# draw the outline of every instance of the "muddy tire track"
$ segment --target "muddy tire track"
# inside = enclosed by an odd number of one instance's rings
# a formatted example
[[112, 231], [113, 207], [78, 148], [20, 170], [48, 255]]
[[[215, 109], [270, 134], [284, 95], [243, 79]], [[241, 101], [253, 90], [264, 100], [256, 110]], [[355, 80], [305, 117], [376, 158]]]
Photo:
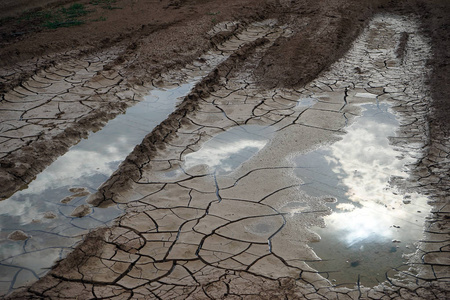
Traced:
[[[330, 289], [328, 284], [321, 285], [322, 279], [317, 282], [310, 278], [315, 278], [315, 271], [309, 270], [305, 264], [298, 264], [294, 268], [300, 268], [300, 272], [296, 271], [297, 277], [276, 279], [261, 275], [255, 268], [256, 263], [270, 264], [278, 260], [284, 266], [296, 263], [282, 259], [276, 255], [272, 257], [266, 252], [251, 264], [249, 268], [243, 271], [236, 267], [231, 269], [223, 266], [230, 262], [229, 255], [235, 250], [229, 249], [206, 249], [214, 254], [207, 256], [202, 262], [208, 266], [198, 270], [192, 261], [155, 261], [151, 259], [134, 261], [135, 257], [120, 257], [124, 253], [116, 249], [126, 249], [133, 254], [137, 253], [144, 248], [143, 244], [147, 245], [145, 255], [152, 257], [158, 255], [157, 250], [170, 248], [169, 251], [161, 250], [164, 254], [163, 258], [167, 260], [169, 252], [181, 251], [176, 242], [180, 241], [187, 248], [185, 241], [179, 238], [185, 233], [184, 229], [191, 227], [190, 221], [199, 223], [205, 219], [204, 211], [210, 212], [212, 205], [195, 212], [195, 219], [191, 213], [181, 212], [176, 209], [167, 212], [167, 216], [173, 218], [180, 227], [172, 232], [161, 232], [144, 236], [135, 229], [130, 233], [119, 232], [118, 237], [109, 240], [110, 232], [101, 230], [92, 233], [86, 238], [90, 241], [86, 245], [92, 246], [87, 249], [82, 246], [74, 252], [74, 256], [70, 259], [61, 263], [61, 269], [66, 271], [46, 277], [19, 296], [31, 298], [58, 296], [56, 297], [72, 297], [74, 289], [82, 297], [104, 297], [115, 298], [126, 297], [130, 298], [135, 297], [176, 298], [181, 296], [199, 298], [241, 297], [244, 293], [250, 297], [269, 298], [279, 297], [280, 295], [304, 298], [316, 297], [325, 299], [366, 297], [371, 298], [419, 298], [428, 299], [448, 297], [448, 289], [444, 280], [448, 274], [448, 263], [446, 259], [448, 253], [446, 228], [448, 228], [448, 165], [449, 147], [447, 139], [445, 116], [445, 109], [441, 110], [445, 102], [440, 94], [445, 93], [445, 88], [440, 88], [436, 82], [442, 82], [436, 77], [446, 76], [446, 67], [440, 68], [442, 61], [442, 56], [439, 52], [440, 35], [431, 30], [430, 36], [434, 38], [435, 56], [433, 63], [435, 69], [432, 82], [435, 86], [431, 93], [438, 96], [433, 101], [434, 113], [430, 112], [429, 104], [423, 103], [409, 103], [405, 104], [399, 101], [396, 106], [396, 110], [400, 113], [410, 115], [418, 114], [422, 116], [425, 114], [433, 121], [427, 125], [427, 120], [414, 117], [407, 120], [402, 126], [402, 134], [405, 139], [399, 139], [395, 142], [407, 149], [418, 152], [425, 151], [426, 155], [420, 159], [417, 167], [413, 168], [413, 173], [417, 181], [412, 183], [400, 181], [393, 183], [411, 190], [428, 191], [432, 200], [433, 210], [427, 225], [426, 234], [419, 246], [419, 251], [410, 261], [411, 270], [395, 270], [386, 275], [389, 280], [387, 284], [375, 289], [367, 289], [359, 285], [354, 290], [342, 289]], [[248, 175], [233, 179], [224, 183], [216, 178], [210, 180], [208, 189], [203, 191], [197, 180], [207, 177], [203, 170], [194, 174], [188, 173], [186, 178], [179, 182], [162, 183], [168, 178], [159, 178], [154, 188], [139, 195], [123, 192], [126, 188], [145, 185], [152, 182], [154, 174], [164, 172], [178, 166], [185, 155], [200, 148], [209, 138], [229, 127], [239, 124], [257, 124], [262, 118], [266, 122], [271, 122], [276, 126], [280, 126], [281, 130], [299, 126], [324, 130], [324, 125], [328, 125], [327, 131], [338, 133], [350, 122], [357, 111], [351, 110], [348, 104], [349, 100], [355, 100], [354, 95], [347, 92], [356, 86], [353, 82], [342, 91], [343, 82], [329, 81], [317, 81], [303, 94], [307, 97], [313, 93], [326, 91], [332, 92], [329, 87], [337, 91], [339, 101], [336, 102], [337, 109], [305, 109], [301, 114], [297, 114], [293, 108], [299, 97], [299, 87], [295, 92], [284, 90], [264, 95], [268, 98], [254, 106], [254, 96], [259, 93], [242, 95], [238, 93], [242, 87], [231, 86], [223, 91], [222, 87], [231, 82], [234, 73], [245, 73], [242, 66], [246, 64], [255, 77], [244, 83], [248, 85], [257, 80], [266, 86], [289, 86], [296, 83], [305, 83], [316, 77], [317, 73], [323, 70], [346, 50], [351, 46], [349, 42], [367, 20], [361, 17], [359, 25], [351, 28], [351, 33], [347, 35], [347, 25], [353, 24], [352, 19], [360, 19], [356, 16], [370, 16], [370, 10], [363, 9], [358, 13], [359, 4], [349, 8], [347, 3], [346, 9], [341, 10], [336, 1], [329, 1], [330, 7], [323, 9], [319, 4], [309, 3], [301, 7], [298, 0], [297, 7], [300, 16], [304, 17], [304, 11], [308, 11], [311, 16], [313, 26], [307, 25], [309, 18], [299, 18], [293, 27], [289, 20], [285, 22], [294, 33], [293, 38], [280, 38], [267, 50], [255, 53], [247, 52], [255, 54], [236, 59], [240, 62], [231, 68], [235, 72], [226, 72], [212, 78], [205, 87], [200, 87], [197, 94], [191, 96], [198, 101], [183, 105], [183, 114], [174, 113], [176, 121], [167, 121], [164, 125], [168, 125], [169, 129], [163, 128], [158, 129], [159, 133], [152, 138], [147, 138], [142, 145], [137, 146], [133, 153], [114, 176], [102, 189], [102, 195], [97, 195], [94, 201], [98, 203], [106, 199], [113, 202], [128, 203], [128, 210], [132, 213], [130, 218], [125, 217], [120, 225], [127, 230], [134, 226], [133, 221], [142, 219], [138, 226], [148, 223], [153, 224], [158, 228], [160, 220], [151, 214], [156, 212], [141, 212], [143, 206], [150, 206], [157, 210], [163, 207], [157, 207], [159, 198], [168, 199], [173, 199], [173, 194], [166, 195], [160, 191], [173, 191], [188, 203], [179, 204], [187, 207], [196, 202], [194, 198], [217, 203], [213, 201], [240, 201], [245, 202], [249, 200], [240, 195], [236, 196], [227, 193], [240, 182], [252, 177], [251, 173], [257, 173], [257, 170], [251, 171]], [[125, 64], [129, 67], [128, 72], [137, 67], [137, 74], [146, 74], [144, 61], [150, 56], [137, 58], [134, 54], [137, 49], [145, 48], [148, 44], [135, 42], [111, 64], [107, 64], [103, 71], [118, 70]], [[114, 116], [110, 115], [98, 122], [98, 118], [85, 119], [86, 130], [80, 133], [77, 128], [67, 130], [61, 136], [69, 141], [57, 148], [57, 139], [46, 140], [44, 145], [38, 148], [45, 152], [50, 148], [55, 149], [54, 153], [64, 152], [73, 141], [83, 136], [94, 126], [101, 126], [103, 121]], [[30, 172], [35, 174], [39, 172], [39, 166], [31, 168], [26, 164], [22, 170], [19, 165], [14, 167], [11, 161], [7, 160], [2, 163], [2, 168], [11, 168], [11, 172], [17, 176], [11, 190], [22, 184], [22, 179], [28, 181], [31, 177], [21, 172]], [[311, 27], [321, 28], [320, 37], [327, 40], [327, 50], [328, 55], [324, 55], [325, 60], [308, 59], [316, 50], [322, 54], [324, 49], [321, 44], [318, 48], [310, 47], [312, 32], [306, 29]], [[229, 95], [239, 98], [244, 98], [243, 104], [252, 104], [251, 111], [236, 117], [236, 111], [227, 109], [225, 104]], [[97, 274], [88, 266], [91, 262], [89, 257], [94, 257], [93, 265], [103, 267], [105, 261], [112, 259], [114, 265], [112, 273], [103, 273], [105, 279], [98, 282], [94, 279]], [[408, 41], [412, 35], [403, 33], [397, 48], [397, 57], [404, 61], [408, 53]], [[343, 119], [333, 124], [317, 124], [314, 119], [319, 117], [318, 110], [328, 116], [335, 114], [342, 114]], [[242, 263], [242, 256], [252, 247], [252, 255], [260, 256], [263, 251], [257, 248], [258, 244], [242, 247], [242, 243], [237, 243], [241, 252], [235, 253], [239, 259], [233, 262], [237, 265]], [[215, 39], [214, 46], [219, 44], [231, 38], [246, 26], [242, 26], [235, 32], [236, 28], [232, 25], [232, 31], [219, 32]], [[271, 12], [285, 10], [286, 19], [292, 18], [293, 14], [289, 14], [289, 6], [286, 1], [272, 2]], [[389, 99], [389, 93], [396, 93], [392, 90], [382, 91], [378, 86], [370, 86], [367, 91]], [[129, 82], [141, 84], [145, 80], [156, 82], [153, 78], [155, 74], [146, 75], [138, 79], [125, 76]], [[219, 117], [208, 125], [198, 122], [205, 114], [226, 116], [225, 118]], [[282, 185], [273, 187], [273, 195], [281, 195], [295, 185]], [[188, 147], [177, 141], [176, 135], [191, 135], [194, 131], [195, 137], [184, 140], [190, 142]], [[283, 172], [277, 172], [274, 164], [268, 168], [262, 168], [275, 178], [284, 176]], [[322, 8], [327, 15], [323, 22], [314, 21], [313, 15]], [[334, 45], [332, 36], [335, 31], [342, 33], [345, 37], [337, 40], [344, 41], [343, 45]], [[130, 240], [137, 242], [133, 249], [129, 249], [125, 246], [128, 242], [121, 238], [122, 234], [131, 236]], [[72, 271], [74, 266], [82, 271], [76, 271], [74, 277], [69, 280], [63, 276], [67, 270]], [[213, 101], [214, 106], [211, 110], [204, 105], [212, 95], [218, 99]], [[395, 68], [395, 62], [382, 61], [379, 67]], [[302, 41], [307, 47], [294, 51], [292, 45]], [[220, 223], [222, 219], [214, 215], [206, 224], [213, 224]], [[429, 140], [420, 134], [431, 124]], [[127, 105], [118, 104], [111, 111], [122, 112]], [[187, 2], [181, 1], [172, 5], [170, 9], [183, 7]], [[146, 276], [154, 281], [148, 285], [138, 279]], [[135, 87], [138, 94], [147, 92], [149, 87]], [[92, 248], [103, 249], [108, 248], [105, 255], [96, 251], [90, 252]], [[171, 61], [166, 66], [185, 65], [181, 60], [177, 62]], [[433, 14], [429, 5], [422, 4], [428, 10], [419, 14]], [[352, 72], [363, 75], [364, 69], [359, 66]], [[207, 237], [224, 238], [224, 233], [219, 236], [208, 232]], [[122, 171], [134, 180], [129, 181], [123, 180]], [[151, 270], [152, 275], [142, 273], [148, 266]], [[81, 258], [84, 259], [86, 264], [73, 264]], [[310, 67], [300, 68], [305, 59]], [[264, 194], [258, 200], [270, 199], [269, 195]], [[312, 40], [312, 45], [320, 44], [321, 39]], [[402, 273], [400, 280], [394, 279], [398, 271]], [[423, 21], [430, 28], [437, 28], [429, 24], [434, 21]], [[28, 137], [32, 139], [37, 137], [40, 141], [45, 135]], [[420, 146], [410, 145], [411, 141], [419, 142]], [[180, 277], [187, 280], [182, 282], [182, 286], [178, 285]], [[24, 162], [30, 165], [34, 162], [32, 158]], [[9, 174], [5, 174], [8, 181], [13, 177]], [[19, 143], [28, 142], [27, 138], [23, 138]], [[46, 158], [44, 165], [50, 162], [51, 158]], [[270, 13], [266, 10], [259, 18]], [[164, 154], [177, 153], [165, 158]], [[57, 113], [61, 113], [61, 108], [57, 105]], [[279, 70], [289, 70], [285, 75]], [[216, 78], [226, 78], [226, 83]], [[311, 210], [313, 214], [322, 210]], [[121, 281], [125, 276], [129, 282]], [[280, 169], [290, 169], [289, 165]], [[398, 101], [398, 99], [391, 99], [387, 101]], [[222, 267], [228, 270], [224, 274]], [[442, 117], [435, 117], [436, 112]], [[79, 275], [86, 272], [86, 277]], [[195, 236], [192, 240], [196, 240], [199, 236]], [[258, 67], [253, 72], [254, 65]], [[241, 190], [242, 196], [246, 190]], [[326, 209], [320, 213], [326, 214]], [[302, 29], [307, 30], [303, 35]], [[256, 51], [262, 47], [255, 47]], [[295, 55], [299, 59], [292, 59]], [[192, 184], [185, 184], [191, 180]], [[314, 236], [307, 236], [309, 240]], [[157, 246], [151, 248], [150, 244]], [[133, 96], [132, 103], [136, 100]], [[18, 171], [13, 170], [18, 166]], [[154, 156], [146, 153], [154, 153]], [[416, 285], [411, 284], [414, 280]], [[404, 9], [399, 12], [411, 9]], [[156, 143], [160, 148], [155, 147]]]
[[[126, 205], [126, 214], [118, 219], [115, 226], [94, 232], [65, 260], [59, 263], [48, 275], [18, 296], [27, 297], [70, 297], [68, 286], [84, 297], [96, 297], [217, 298], [246, 295], [267, 298], [284, 295], [301, 298], [338, 299], [416, 297], [434, 299], [445, 297], [446, 247], [445, 233], [439, 231], [447, 213], [446, 195], [432, 184], [442, 184], [439, 170], [426, 168], [429, 173], [420, 177], [421, 187], [410, 181], [392, 182], [408, 190], [428, 191], [434, 200], [433, 213], [418, 251], [407, 265], [408, 270], [393, 270], [386, 273], [387, 280], [374, 288], [364, 287], [358, 282], [355, 288], [335, 287], [306, 263], [318, 258], [306, 244], [317, 239], [317, 235], [308, 228], [323, 225], [322, 217], [330, 213], [327, 203], [330, 199], [310, 197], [302, 193], [300, 186], [291, 175], [292, 166], [287, 159], [301, 140], [303, 152], [327, 142], [336, 141], [345, 131], [345, 127], [361, 112], [357, 105], [375, 98], [393, 103], [403, 122], [399, 137], [392, 143], [419, 157], [424, 154], [423, 149], [430, 145], [426, 122], [430, 98], [423, 79], [423, 61], [421, 55], [428, 56], [426, 43], [421, 39], [413, 22], [396, 16], [382, 15], [377, 17], [347, 55], [321, 76], [304, 87], [296, 89], [260, 89], [255, 83], [253, 70], [278, 37], [258, 39], [243, 46], [212, 72], [187, 96], [177, 111], [145, 138], [143, 144], [137, 147], [91, 202], [105, 206], [109, 201]], [[261, 152], [225, 175], [220, 175], [201, 164], [194, 167], [183, 166], [186, 156], [200, 151], [210, 139], [236, 126], [270, 126], [276, 134]], [[293, 200], [302, 203], [302, 211], [295, 221], [289, 219], [285, 204]], [[318, 99], [315, 105], [297, 106], [298, 100], [310, 97]], [[435, 157], [447, 158], [448, 152], [444, 144]], [[415, 80], [416, 86], [405, 85], [400, 76]], [[405, 30], [410, 32], [406, 45], [401, 45]], [[397, 57], [398, 49], [407, 48], [406, 54]], [[90, 242], [96, 245], [84, 250]], [[412, 167], [414, 173], [421, 169]]]

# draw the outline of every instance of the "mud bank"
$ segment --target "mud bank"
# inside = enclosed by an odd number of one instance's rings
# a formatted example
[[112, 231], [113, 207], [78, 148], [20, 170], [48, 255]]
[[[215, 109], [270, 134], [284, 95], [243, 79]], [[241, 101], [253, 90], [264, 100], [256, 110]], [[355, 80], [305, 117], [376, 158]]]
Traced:
[[[1, 177], [7, 183], [1, 187], [0, 195], [4, 198], [25, 185], [38, 173], [76, 142], [131, 105], [146, 91], [144, 83], [149, 82], [157, 75], [172, 68], [182, 66], [198, 57], [214, 44], [230, 37], [237, 28], [231, 28], [213, 38], [206, 32], [214, 25], [221, 21], [237, 20], [242, 24], [271, 17], [278, 18], [292, 29], [292, 35], [289, 39], [280, 38], [265, 55], [256, 71], [259, 84], [287, 86], [306, 83], [347, 50], [351, 42], [365, 25], [364, 20], [370, 16], [375, 4], [368, 5], [359, 1], [346, 2], [331, 1], [325, 5], [310, 1], [290, 3], [283, 1], [249, 1], [223, 4], [216, 1], [198, 3], [194, 1], [162, 1], [158, 3], [134, 2], [130, 5], [124, 1], [115, 2], [114, 9], [106, 9], [82, 0], [89, 14], [82, 26], [49, 30], [30, 21], [23, 21], [30, 18], [28, 13], [21, 17], [4, 19], [0, 26], [4, 36], [1, 52], [3, 66], [0, 75], [1, 91], [5, 95], [14, 91], [18, 86], [30, 84], [36, 86], [31, 77], [35, 74], [62, 68], [69, 64], [69, 70], [82, 61], [81, 67], [92, 56], [101, 58], [102, 65], [97, 70], [100, 74], [91, 78], [85, 77], [79, 85], [84, 86], [103, 77], [120, 79], [120, 83], [111, 90], [91, 91], [84, 89], [81, 93], [85, 99], [99, 101], [91, 97], [107, 99], [107, 106], [82, 108], [74, 121], [60, 127], [61, 114], [47, 116], [57, 121], [45, 126], [57, 127], [58, 133], [48, 128], [36, 129], [38, 133], [22, 141], [16, 138], [12, 141], [3, 141], [7, 144], [15, 144], [13, 149], [6, 147], [2, 161]], [[59, 90], [56, 95], [40, 97], [36, 91], [31, 92], [32, 100], [22, 98], [30, 93], [18, 94], [19, 99], [3, 98], [2, 102], [20, 102], [2, 112], [7, 114], [1, 118], [9, 120], [18, 118], [11, 111], [25, 111], [22, 103], [31, 101], [38, 106], [34, 98], [44, 99], [55, 107], [59, 100], [57, 96], [68, 91]], [[24, 119], [21, 123], [12, 125], [21, 128], [31, 121]], [[13, 135], [8, 125], [6, 139]], [[68, 78], [60, 77], [55, 80], [64, 81]], [[52, 4], [45, 9], [58, 8]], [[42, 152], [55, 154], [42, 156]], [[47, 87], [38, 82], [37, 87]], [[63, 71], [62, 75], [73, 75]], [[354, 24], [351, 20], [361, 20]], [[346, 26], [350, 22], [355, 26]], [[88, 35], [85, 28], [90, 28]], [[316, 28], [324, 28], [319, 32]]]
[[[121, 27], [110, 33], [119, 37], [113, 41], [103, 40], [102, 45], [88, 37], [88, 53], [100, 47], [105, 49], [101, 55], [81, 56], [73, 63], [78, 52], [66, 52], [67, 59], [52, 45], [41, 53], [29, 44], [30, 53], [50, 54], [46, 58], [29, 61], [13, 68], [5, 68], [3, 104], [14, 105], [5, 109], [8, 118], [3, 143], [7, 145], [2, 164], [9, 192], [18, 188], [52, 160], [94, 127], [90, 122], [96, 120], [98, 125], [141, 98], [149, 89], [148, 84], [163, 84], [166, 78], [157, 75], [193, 60], [213, 44], [217, 51], [236, 52], [200, 83], [178, 110], [149, 135], [133, 152], [91, 201], [95, 204], [119, 203], [127, 207], [127, 213], [113, 227], [90, 233], [84, 242], [46, 277], [17, 296], [26, 298], [71, 296], [74, 290], [83, 297], [117, 297], [194, 298], [249, 297], [270, 298], [288, 295], [295, 297], [332, 299], [344, 297], [355, 298], [445, 298], [447, 292], [446, 229], [448, 225], [448, 149], [445, 114], [435, 113], [448, 104], [443, 99], [449, 87], [441, 84], [449, 73], [438, 68], [444, 61], [445, 51], [439, 40], [443, 33], [434, 16], [444, 13], [429, 4], [412, 3], [410, 8], [398, 8], [397, 12], [413, 11], [417, 7], [428, 8], [418, 14], [432, 16], [431, 20], [424, 19], [422, 25], [432, 37], [431, 82], [433, 89], [424, 88], [424, 60], [428, 56], [427, 43], [417, 46], [418, 32], [416, 25], [397, 31], [383, 24], [393, 16], [384, 15], [371, 29], [375, 32], [365, 45], [314, 80], [308, 83], [352, 46], [350, 42], [362, 30], [373, 10], [366, 4], [359, 2], [330, 1], [324, 4], [306, 2], [267, 1], [263, 7], [258, 0], [221, 6], [213, 1], [207, 4], [190, 1], [163, 1], [154, 14], [170, 11], [163, 25], [144, 26], [135, 34], [120, 36]], [[390, 101], [403, 119], [398, 137], [391, 142], [417, 161], [411, 168], [412, 179], [398, 178], [390, 183], [404, 192], [415, 191], [428, 194], [433, 208], [417, 251], [404, 267], [386, 272], [386, 280], [373, 290], [358, 283], [355, 288], [336, 288], [308, 265], [308, 261], [319, 259], [307, 244], [319, 239], [310, 226], [324, 226], [323, 218], [330, 213], [329, 198], [305, 196], [292, 174], [292, 165], [286, 158], [295, 150], [305, 152], [337, 140], [360, 111], [357, 104], [370, 101], [355, 95], [368, 93], [380, 101]], [[218, 175], [203, 165], [187, 167], [183, 161], [217, 135], [234, 126], [251, 126], [275, 127], [276, 136], [250, 160], [244, 162], [230, 175]], [[256, 41], [244, 40], [246, 45], [237, 51], [232, 38], [247, 27], [251, 20], [270, 17], [278, 19], [277, 23], [267, 23], [268, 36]], [[206, 33], [214, 23], [234, 18], [241, 22], [220, 23], [212, 36]], [[64, 92], [58, 89], [60, 84], [69, 95], [79, 97], [65, 108]], [[8, 47], [4, 48], [12, 60], [29, 58], [31, 54], [12, 54]], [[42, 156], [39, 150], [58, 149], [59, 140], [64, 145], [51, 156]], [[52, 58], [61, 61], [33, 76], [29, 75], [47, 65]], [[10, 46], [22, 48], [31, 40], [18, 39]], [[302, 210], [294, 221], [286, 217], [291, 209]], [[58, 34], [45, 32], [34, 35], [42, 37]], [[38, 96], [49, 88], [51, 96]], [[299, 227], [302, 235], [292, 237]], [[430, 94], [436, 95], [438, 101], [431, 101]], [[300, 99], [320, 99], [312, 103]], [[111, 57], [110, 61], [104, 59], [104, 52]], [[232, 44], [221, 43], [229, 38]], [[296, 103], [308, 103], [304, 108]], [[172, 24], [170, 18], [179, 19]], [[292, 201], [300, 205], [289, 206]]]
[[[266, 38], [250, 41], [255, 29], [245, 30], [237, 40], [248, 41], [197, 85], [176, 112], [145, 138], [91, 202], [99, 205], [111, 202], [126, 205], [126, 214], [118, 219], [116, 225], [90, 234], [80, 246], [41, 280], [19, 295], [23, 297], [46, 296], [66, 297], [69, 287], [85, 297], [219, 298], [247, 294], [250, 281], [253, 289], [249, 295], [265, 298], [289, 294], [295, 297], [313, 297], [325, 299], [347, 298], [413, 297], [436, 298], [445, 297], [445, 268], [441, 268], [444, 242], [425, 237], [418, 250], [402, 268], [386, 271], [386, 280], [375, 287], [364, 287], [358, 280], [353, 288], [337, 287], [309, 266], [307, 262], [320, 260], [308, 245], [320, 239], [312, 227], [325, 227], [324, 217], [330, 214], [330, 196], [310, 196], [304, 192], [293, 173], [294, 168], [288, 157], [338, 141], [361, 111], [361, 104], [379, 101], [391, 102], [401, 121], [401, 129], [391, 141], [398, 149], [399, 154], [412, 159], [412, 171], [423, 156], [429, 138], [426, 121], [430, 100], [425, 80], [425, 58], [431, 54], [426, 40], [420, 35], [413, 20], [391, 15], [376, 16], [365, 32], [352, 47], [349, 53], [305, 87], [296, 89], [260, 89], [252, 71], [280, 36], [288, 36], [293, 33], [289, 28], [269, 21], [256, 31], [267, 30]], [[188, 163], [191, 155], [201, 152], [215, 136], [236, 126], [261, 126], [272, 129], [273, 137], [252, 156], [228, 173], [216, 172], [203, 163]], [[422, 187], [414, 186], [409, 178], [397, 176], [390, 184], [398, 188], [401, 193], [426, 192]], [[426, 190], [435, 202], [433, 208], [442, 212], [442, 195], [432, 187]], [[438, 254], [426, 246], [428, 239], [441, 249]], [[218, 45], [218, 50], [227, 52], [233, 44], [232, 38], [229, 44]], [[403, 32], [408, 32], [408, 43], [402, 46]], [[260, 138], [269, 136], [261, 131]]]

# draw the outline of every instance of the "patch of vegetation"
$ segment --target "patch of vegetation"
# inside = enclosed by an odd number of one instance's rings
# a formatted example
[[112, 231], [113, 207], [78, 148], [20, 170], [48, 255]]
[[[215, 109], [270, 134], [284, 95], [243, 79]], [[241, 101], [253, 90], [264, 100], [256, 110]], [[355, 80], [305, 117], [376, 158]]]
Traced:
[[212, 24], [214, 24], [214, 25], [218, 23], [218, 21], [216, 17], [214, 17], [220, 14], [220, 11], [216, 11], [218, 12], [211, 12], [207, 13], [207, 15], [212, 16], [213, 16], [211, 20]]
[[101, 6], [102, 10], [122, 9], [113, 5], [118, 0], [92, 0], [87, 4], [78, 3], [45, 9], [40, 9], [38, 8], [26, 11], [17, 17], [8, 17], [0, 18], [0, 26], [10, 27], [7, 32], [1, 34], [2, 42], [9, 40], [21, 35], [39, 31], [46, 28], [49, 29], [55, 29], [63, 27], [69, 27], [81, 25], [90, 22], [99, 22], [107, 20], [107, 16], [104, 16], [100, 13], [91, 18], [85, 17], [88, 15], [96, 11], [95, 6]]
[[107, 18], [103, 16], [100, 17], [96, 19], [91, 20], [94, 22], [105, 21], [107, 20]]
[[118, 1], [114, 0], [91, 0], [89, 3], [89, 4], [97, 6], [98, 5], [102, 5], [100, 6], [104, 9], [112, 10], [113, 9], [121, 9], [121, 7], [115, 6], [112, 5]]
[[78, 19], [88, 13], [88, 12], [83, 4], [76, 3], [66, 8], [62, 8], [58, 10], [52, 14], [47, 15], [47, 19], [42, 26], [53, 29], [61, 27], [68, 27], [73, 26], [80, 25], [85, 22]]
[[18, 19], [18, 23], [26, 22], [39, 27], [43, 27], [47, 28], [54, 29], [61, 27], [69, 27], [84, 24], [82, 23], [86, 23], [82, 20], [80, 18], [88, 14], [89, 12], [83, 4], [75, 3], [68, 7], [63, 7], [55, 10], [33, 11], [26, 12], [22, 17]]

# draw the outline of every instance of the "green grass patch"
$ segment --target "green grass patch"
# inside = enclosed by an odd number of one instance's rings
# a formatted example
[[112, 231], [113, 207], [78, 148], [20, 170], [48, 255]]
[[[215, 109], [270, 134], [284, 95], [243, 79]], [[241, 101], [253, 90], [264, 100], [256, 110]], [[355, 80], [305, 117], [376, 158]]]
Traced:
[[95, 7], [98, 6], [105, 10], [120, 9], [122, 8], [114, 6], [117, 0], [91, 0], [89, 4], [75, 3], [68, 6], [64, 6], [51, 9], [39, 10], [35, 9], [24, 12], [21, 16], [4, 18], [0, 19], [0, 27], [9, 23], [16, 23], [17, 29], [28, 33], [42, 30], [44, 28], [51, 29], [55, 29], [63, 27], [69, 27], [81, 25], [90, 22], [98, 22], [107, 20], [107, 16], [96, 16], [95, 19], [86, 17], [86, 15], [96, 11]]
[[18, 20], [17, 18], [17, 23], [21, 24], [26, 23], [31, 26], [39, 28], [43, 27], [51, 29], [55, 29], [61, 27], [68, 27], [80, 25], [85, 23], [85, 21], [81, 19], [90, 12], [83, 4], [78, 3], [74, 3], [68, 7], [64, 7], [56, 9], [51, 10], [33, 11], [25, 12]]
[[67, 8], [64, 7], [55, 11], [45, 14], [45, 20], [43, 24], [44, 27], [54, 29], [61, 27], [68, 27], [80, 25], [85, 22], [79, 19], [79, 18], [88, 14], [89, 11], [86, 9], [84, 5], [79, 3], [75, 3]]
[[97, 6], [98, 5], [102, 7], [104, 9], [112, 10], [113, 9], [121, 9], [121, 7], [116, 6], [112, 5], [114, 4], [118, 1], [114, 0], [91, 0], [89, 3], [89, 4]]
[[91, 20], [94, 22], [106, 21], [108, 19], [106, 17], [102, 16], [96, 19]]

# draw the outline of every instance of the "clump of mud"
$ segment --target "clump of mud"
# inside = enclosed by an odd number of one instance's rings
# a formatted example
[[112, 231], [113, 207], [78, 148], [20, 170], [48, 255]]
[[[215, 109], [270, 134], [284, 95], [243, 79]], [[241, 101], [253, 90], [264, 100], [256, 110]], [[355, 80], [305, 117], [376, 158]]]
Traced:
[[31, 237], [30, 236], [24, 232], [20, 230], [17, 230], [9, 234], [7, 238], [10, 240], [17, 241], [26, 240]]

